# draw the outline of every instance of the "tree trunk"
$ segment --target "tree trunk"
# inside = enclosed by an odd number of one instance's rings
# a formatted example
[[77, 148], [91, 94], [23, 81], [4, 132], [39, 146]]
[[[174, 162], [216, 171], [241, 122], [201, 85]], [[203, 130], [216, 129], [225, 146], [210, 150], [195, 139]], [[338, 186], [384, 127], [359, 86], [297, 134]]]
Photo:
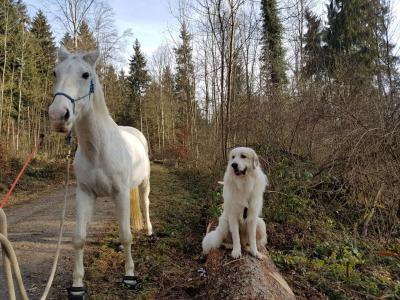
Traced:
[[8, 11], [8, 7], [7, 1], [4, 1], [4, 6], [7, 6], [5, 14], [6, 14], [5, 19], [4, 43], [4, 58], [2, 74], [1, 92], [0, 97], [1, 97], [0, 104], [0, 137], [2, 132], [3, 116], [4, 97], [5, 79], [5, 74], [7, 63], [7, 50], [8, 20], [8, 15], [9, 17]]
[[288, 300], [295, 299], [294, 293], [284, 279], [279, 273], [265, 249], [263, 253], [267, 258], [261, 261], [245, 253], [241, 259], [233, 260], [225, 249], [212, 250], [208, 255], [206, 264], [208, 288], [207, 289], [207, 299], [227, 299], [231, 300], [238, 299], [261, 299]]

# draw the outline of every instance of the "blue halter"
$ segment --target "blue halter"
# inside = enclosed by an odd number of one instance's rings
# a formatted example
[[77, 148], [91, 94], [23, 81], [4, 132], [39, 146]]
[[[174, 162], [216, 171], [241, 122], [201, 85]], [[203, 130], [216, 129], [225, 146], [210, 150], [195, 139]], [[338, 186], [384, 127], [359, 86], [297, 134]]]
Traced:
[[73, 105], [73, 112], [75, 115], [75, 102], [79, 101], [89, 96], [89, 100], [92, 93], [94, 93], [94, 83], [92, 79], [91, 78], [89, 90], [88, 94], [85, 95], [74, 99], [69, 95], [65, 93], [61, 92], [59, 92], [55, 93], [53, 97], [53, 102], [55, 98], [55, 97], [59, 95], [62, 96], [66, 97]]

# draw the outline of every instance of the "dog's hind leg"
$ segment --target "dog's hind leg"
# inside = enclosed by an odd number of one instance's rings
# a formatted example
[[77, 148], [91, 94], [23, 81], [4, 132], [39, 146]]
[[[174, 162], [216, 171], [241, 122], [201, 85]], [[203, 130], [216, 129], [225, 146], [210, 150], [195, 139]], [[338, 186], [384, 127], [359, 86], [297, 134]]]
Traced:
[[225, 218], [223, 214], [219, 219], [219, 223], [216, 229], [206, 234], [206, 235], [203, 239], [202, 244], [203, 254], [207, 254], [213, 249], [218, 249], [222, 244], [224, 240], [227, 236], [229, 231], [228, 225], [228, 221]]

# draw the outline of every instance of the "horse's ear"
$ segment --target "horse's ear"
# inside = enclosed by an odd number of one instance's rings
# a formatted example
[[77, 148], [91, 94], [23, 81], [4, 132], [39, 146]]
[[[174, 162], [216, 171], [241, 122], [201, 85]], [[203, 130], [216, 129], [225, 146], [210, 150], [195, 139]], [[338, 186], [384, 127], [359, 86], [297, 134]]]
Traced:
[[99, 51], [97, 48], [96, 50], [84, 53], [82, 56], [82, 59], [88, 63], [93, 66], [95, 65], [100, 55]]
[[66, 59], [70, 54], [70, 52], [61, 44], [58, 51], [57, 58], [57, 59], [59, 63]]

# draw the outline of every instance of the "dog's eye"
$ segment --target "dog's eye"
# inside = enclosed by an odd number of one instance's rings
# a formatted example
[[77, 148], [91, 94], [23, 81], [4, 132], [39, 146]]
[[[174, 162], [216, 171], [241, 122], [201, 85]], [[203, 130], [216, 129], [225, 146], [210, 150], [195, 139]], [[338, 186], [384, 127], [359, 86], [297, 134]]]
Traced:
[[87, 79], [89, 78], [89, 74], [90, 73], [86, 72], [82, 74], [82, 78]]
[[56, 77], [56, 73], [57, 72], [53, 71], [53, 76]]
[[242, 154], [241, 157], [243, 159], [247, 158], [248, 157]]
[[232, 159], [236, 158], [234, 157], [236, 156], [232, 156]]

